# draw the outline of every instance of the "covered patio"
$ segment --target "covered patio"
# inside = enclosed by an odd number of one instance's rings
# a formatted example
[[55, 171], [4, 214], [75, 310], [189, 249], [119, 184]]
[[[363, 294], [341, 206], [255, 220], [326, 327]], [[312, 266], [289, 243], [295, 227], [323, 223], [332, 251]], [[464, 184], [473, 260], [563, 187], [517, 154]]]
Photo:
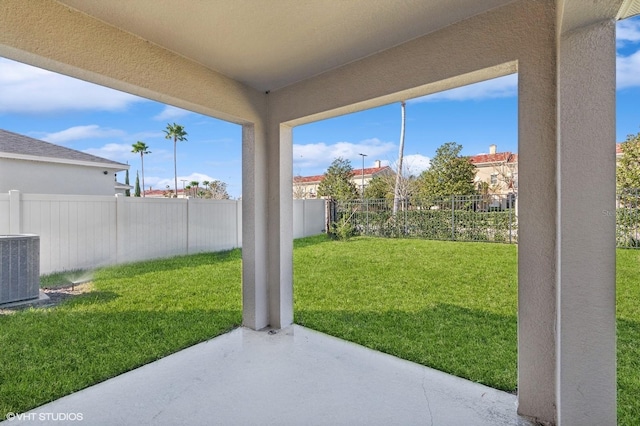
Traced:
[[[133, 392], [127, 396], [150, 408], [132, 413], [160, 414], [130, 423], [207, 423], [217, 415], [213, 407], [225, 400], [226, 423], [379, 423], [399, 414], [399, 424], [454, 424], [457, 414], [470, 413], [473, 424], [528, 424], [516, 414], [548, 424], [614, 425], [616, 421], [615, 268], [615, 216], [602, 214], [615, 208], [615, 21], [640, 12], [640, 0], [522, 0], [292, 1], [171, 2], [112, 0], [3, 0], [0, 9], [0, 54], [5, 57], [243, 125], [243, 322], [246, 327], [53, 403], [56, 410], [82, 411], [81, 404], [97, 392], [113, 405], [86, 407], [91, 414], [120, 409], [117, 395], [108, 396], [116, 382], [137, 389], [136, 380], [155, 384], [153, 393]], [[293, 320], [292, 227], [292, 129], [298, 125], [518, 72], [519, 131], [518, 364], [518, 396], [503, 394], [407, 363], [291, 325]], [[239, 381], [248, 362], [266, 382], [280, 380], [278, 388]], [[209, 399], [171, 403], [172, 386], [183, 386], [183, 394], [199, 398], [207, 388]], [[198, 386], [200, 374], [204, 383], [216, 376], [236, 393], [225, 395], [219, 387]], [[307, 378], [325, 362], [326, 382]], [[391, 403], [372, 390], [387, 390], [396, 385]], [[302, 397], [308, 383], [323, 384], [308, 398]], [[349, 398], [354, 404], [339, 404], [340, 398]], [[370, 371], [360, 367], [373, 359]], [[367, 389], [360, 397], [353, 389]], [[166, 367], [175, 375], [163, 376]]]
[[298, 326], [294, 325], [279, 330], [261, 331], [241, 328], [60, 399], [13, 418], [11, 424], [60, 424], [66, 422], [99, 425], [336, 425], [432, 425], [451, 426], [466, 425], [489, 426], [514, 425], [528, 426], [534, 423], [516, 415], [516, 396], [506, 393]]

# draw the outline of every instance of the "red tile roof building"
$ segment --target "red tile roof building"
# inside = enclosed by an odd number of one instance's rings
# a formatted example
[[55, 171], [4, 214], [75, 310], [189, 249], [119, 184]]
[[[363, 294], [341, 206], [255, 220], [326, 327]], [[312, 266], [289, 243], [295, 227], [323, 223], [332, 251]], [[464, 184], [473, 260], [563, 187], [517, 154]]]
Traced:
[[[317, 198], [317, 192], [319, 184], [324, 178], [324, 173], [323, 175], [305, 176], [295, 176], [293, 179], [293, 196], [297, 199], [304, 199]], [[393, 170], [388, 166], [382, 166], [380, 161], [376, 161], [376, 166], [371, 168], [359, 169], [355, 169], [351, 172], [353, 176], [351, 180], [359, 190], [361, 190], [364, 176], [364, 186], [366, 187], [370, 180], [374, 177], [387, 174], [394, 174]]]
[[497, 152], [497, 145], [490, 145], [490, 149], [489, 154], [480, 154], [470, 157], [470, 161], [476, 168], [476, 174], [474, 182], [478, 188], [484, 182], [489, 186], [485, 186], [491, 194], [504, 195], [517, 192], [518, 178], [518, 155], [510, 152]]

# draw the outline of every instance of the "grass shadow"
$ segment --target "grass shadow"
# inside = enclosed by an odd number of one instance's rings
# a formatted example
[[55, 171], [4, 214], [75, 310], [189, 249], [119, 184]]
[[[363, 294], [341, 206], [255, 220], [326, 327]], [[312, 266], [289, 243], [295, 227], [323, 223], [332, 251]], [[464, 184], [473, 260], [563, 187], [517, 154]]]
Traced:
[[321, 244], [331, 241], [331, 239], [324, 232], [323, 234], [307, 237], [295, 239], [293, 243], [294, 249], [298, 249], [307, 247]]
[[295, 323], [390, 354], [502, 390], [513, 392], [517, 385], [517, 316], [506, 316], [479, 310], [474, 310], [449, 304], [437, 304], [431, 307], [414, 312], [391, 310], [383, 312], [357, 311], [319, 311], [298, 309], [295, 314]]

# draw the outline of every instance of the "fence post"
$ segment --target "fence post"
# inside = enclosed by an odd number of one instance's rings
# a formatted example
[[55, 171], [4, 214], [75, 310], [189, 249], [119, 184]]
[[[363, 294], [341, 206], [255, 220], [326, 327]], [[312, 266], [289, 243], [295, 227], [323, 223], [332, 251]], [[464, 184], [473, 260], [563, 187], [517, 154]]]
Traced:
[[9, 234], [21, 234], [21, 200], [20, 191], [16, 190], [9, 190]]
[[511, 204], [509, 209], [509, 224], [508, 228], [509, 234], [509, 242], [511, 245], [512, 241], [512, 211], [513, 207]]
[[235, 201], [236, 210], [235, 214], [236, 232], [236, 243], [235, 248], [241, 247], [242, 231], [242, 203], [241, 199]]
[[126, 216], [126, 206], [127, 198], [122, 194], [116, 194], [116, 263], [122, 263], [126, 261], [128, 255], [127, 250], [127, 240], [126, 242], [128, 223]]
[[186, 224], [186, 244], [185, 251], [187, 255], [190, 254], [190, 240], [192, 240], [190, 237], [190, 230], [195, 228], [191, 226], [190, 225], [191, 220], [190, 211], [191, 209], [189, 208], [191, 203], [192, 203], [191, 198], [189, 195], [186, 199], [187, 203], [186, 204], [186, 219], [187, 217]]
[[455, 223], [454, 204], [455, 206], [454, 199], [455, 199], [453, 193], [451, 196], [451, 206], [452, 214], [451, 219], [452, 239], [453, 240], [455, 240]]
[[409, 227], [408, 226], [408, 212], [407, 214], [408, 206], [408, 200], [403, 198], [402, 203], [404, 222], [404, 235], [407, 236]]
[[365, 200], [366, 206], [366, 228], [365, 235], [369, 236], [369, 214], [368, 203], [368, 199]]
[[307, 209], [306, 203], [306, 199], [302, 199], [302, 236], [304, 237], [308, 236], [306, 235], [307, 223], [307, 218], [306, 207]]

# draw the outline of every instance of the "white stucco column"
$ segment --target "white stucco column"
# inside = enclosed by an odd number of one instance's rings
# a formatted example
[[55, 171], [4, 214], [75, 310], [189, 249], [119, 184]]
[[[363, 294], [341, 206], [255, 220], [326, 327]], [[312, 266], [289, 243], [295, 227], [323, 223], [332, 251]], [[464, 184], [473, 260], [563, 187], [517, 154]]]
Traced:
[[543, 50], [531, 51], [519, 60], [518, 71], [519, 96], [518, 101], [519, 117], [518, 214], [518, 413], [549, 423], [556, 422], [555, 371], [556, 360], [555, 339], [556, 307], [556, 232], [557, 198], [556, 193], [557, 121], [556, 58], [553, 38], [549, 37], [550, 46]]
[[242, 284], [243, 326], [258, 330], [269, 325], [268, 287], [267, 282], [268, 271], [267, 240], [268, 236], [267, 221], [267, 161], [266, 136], [263, 127], [251, 124], [244, 124], [242, 132], [242, 243]]
[[558, 425], [616, 425], [616, 332], [615, 301], [615, 22], [605, 21], [561, 36], [558, 55], [558, 106], [559, 112], [558, 153], [557, 290], [557, 366], [556, 370]]
[[290, 325], [293, 320], [293, 238], [292, 211], [293, 207], [292, 192], [292, 128], [273, 122], [269, 125], [243, 125], [243, 211], [242, 215], [243, 237], [243, 325], [258, 330], [266, 327], [281, 328]]
[[273, 121], [269, 126], [268, 139], [269, 143], [268, 164], [268, 255], [269, 317], [270, 327], [281, 328], [290, 325], [293, 321], [293, 208], [292, 183], [293, 176], [292, 165], [292, 128]]

